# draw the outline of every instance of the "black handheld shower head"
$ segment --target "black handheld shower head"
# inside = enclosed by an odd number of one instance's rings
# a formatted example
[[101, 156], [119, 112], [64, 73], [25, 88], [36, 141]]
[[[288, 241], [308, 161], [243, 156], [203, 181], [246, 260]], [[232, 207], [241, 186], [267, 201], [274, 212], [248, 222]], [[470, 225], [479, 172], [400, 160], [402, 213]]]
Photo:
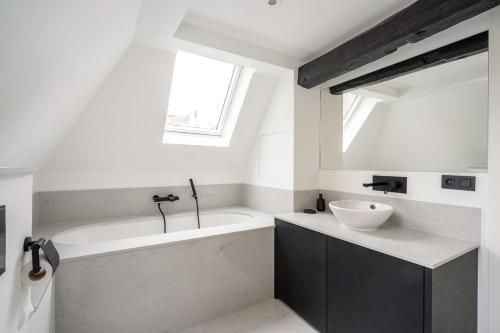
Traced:
[[194, 179], [189, 178], [191, 179], [189, 179], [192, 191], [192, 194], [195, 199], [197, 199], [197, 195], [193, 180]]
[[195, 200], [196, 204], [196, 210], [198, 226], [198, 229], [200, 229], [200, 217], [199, 210], [198, 199], [194, 183], [192, 178], [189, 179], [192, 191], [192, 195]]

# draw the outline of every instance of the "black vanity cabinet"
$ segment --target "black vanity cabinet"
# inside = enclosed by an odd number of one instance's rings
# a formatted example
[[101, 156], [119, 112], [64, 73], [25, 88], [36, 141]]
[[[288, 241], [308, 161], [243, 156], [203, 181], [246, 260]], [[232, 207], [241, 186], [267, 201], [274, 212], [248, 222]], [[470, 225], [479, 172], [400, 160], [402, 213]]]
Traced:
[[276, 220], [275, 237], [275, 297], [280, 299], [301, 316], [321, 333], [326, 333], [326, 321], [327, 283], [326, 279], [327, 261], [327, 236], [297, 226], [292, 224]]
[[423, 333], [424, 303], [424, 276], [422, 267], [396, 258], [333, 238], [328, 238], [328, 258], [327, 285], [328, 333], [345, 333], [349, 332], [364, 333]]
[[276, 220], [275, 237], [275, 295], [322, 333], [477, 333], [477, 250], [470, 252], [435, 269], [431, 269], [415, 264], [303, 228], [287, 222]]

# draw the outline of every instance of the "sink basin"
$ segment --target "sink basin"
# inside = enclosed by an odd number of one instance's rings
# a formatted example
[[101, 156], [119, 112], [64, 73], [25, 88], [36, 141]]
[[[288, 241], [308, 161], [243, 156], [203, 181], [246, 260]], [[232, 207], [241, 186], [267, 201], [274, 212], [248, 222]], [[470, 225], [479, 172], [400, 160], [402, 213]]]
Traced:
[[347, 227], [355, 230], [364, 231], [374, 231], [388, 219], [393, 212], [393, 207], [389, 205], [376, 202], [349, 200], [330, 201], [329, 206], [333, 214]]

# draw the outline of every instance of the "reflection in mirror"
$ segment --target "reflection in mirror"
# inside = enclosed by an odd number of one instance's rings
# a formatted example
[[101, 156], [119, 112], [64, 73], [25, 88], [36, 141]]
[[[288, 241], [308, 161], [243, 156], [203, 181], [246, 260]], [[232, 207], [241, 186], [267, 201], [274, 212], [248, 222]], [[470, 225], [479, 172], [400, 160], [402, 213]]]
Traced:
[[485, 172], [487, 168], [488, 76], [488, 52], [409, 74], [387, 81], [349, 91], [341, 95], [331, 95], [327, 88], [321, 92], [321, 114], [320, 135], [321, 169], [412, 171]]

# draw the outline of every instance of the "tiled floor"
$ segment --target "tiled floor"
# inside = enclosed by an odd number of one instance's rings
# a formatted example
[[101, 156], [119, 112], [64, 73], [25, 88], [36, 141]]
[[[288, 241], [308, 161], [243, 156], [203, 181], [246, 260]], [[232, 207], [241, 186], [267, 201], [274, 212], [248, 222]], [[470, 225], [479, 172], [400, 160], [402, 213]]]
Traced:
[[273, 299], [257, 305], [225, 316], [188, 329], [180, 333], [316, 333], [318, 332], [280, 301]]

